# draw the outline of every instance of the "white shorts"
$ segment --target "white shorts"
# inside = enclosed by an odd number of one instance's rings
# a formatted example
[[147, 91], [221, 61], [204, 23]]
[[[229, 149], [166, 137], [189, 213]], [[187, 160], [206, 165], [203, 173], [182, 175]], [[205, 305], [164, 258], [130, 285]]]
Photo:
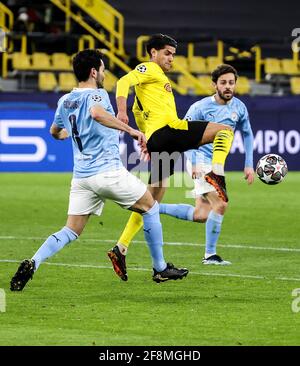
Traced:
[[69, 203], [68, 215], [85, 215], [92, 214], [100, 216], [102, 212], [106, 198], [119, 204], [123, 208], [127, 209], [134, 205], [145, 193], [147, 189], [147, 186], [135, 176], [129, 173], [124, 167], [120, 169], [101, 173], [85, 178], [72, 178]]
[[[204, 179], [205, 174], [206, 174], [212, 170], [212, 166], [209, 164], [197, 164], [197, 168], [198, 178], [194, 179], [193, 178], [194, 184], [194, 189], [191, 196], [195, 198], [196, 197], [201, 196], [206, 193], [212, 192], [216, 192], [215, 188]], [[192, 165], [191, 163], [188, 159], [187, 162], [186, 166], [188, 174], [192, 177]]]

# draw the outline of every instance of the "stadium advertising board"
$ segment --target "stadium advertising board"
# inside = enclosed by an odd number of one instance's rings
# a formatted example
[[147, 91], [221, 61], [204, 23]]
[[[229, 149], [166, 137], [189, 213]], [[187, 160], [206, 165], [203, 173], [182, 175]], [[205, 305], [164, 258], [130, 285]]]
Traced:
[[[65, 141], [56, 141], [49, 135], [49, 129], [53, 119], [54, 113], [53, 109], [45, 110], [5, 110], [1, 112], [0, 123], [0, 172], [63, 172], [72, 170], [72, 152], [70, 139]], [[286, 160], [289, 170], [300, 170], [300, 150], [299, 113], [291, 111], [282, 113], [277, 111], [250, 111], [251, 120], [254, 136], [254, 162], [267, 153], [276, 153], [280, 155]], [[244, 150], [241, 131], [237, 130], [235, 136], [230, 155], [226, 164], [226, 170], [243, 170]], [[120, 137], [120, 150], [124, 164], [131, 170], [138, 161], [138, 155], [133, 153], [138, 151], [137, 143], [128, 136], [122, 133]]]

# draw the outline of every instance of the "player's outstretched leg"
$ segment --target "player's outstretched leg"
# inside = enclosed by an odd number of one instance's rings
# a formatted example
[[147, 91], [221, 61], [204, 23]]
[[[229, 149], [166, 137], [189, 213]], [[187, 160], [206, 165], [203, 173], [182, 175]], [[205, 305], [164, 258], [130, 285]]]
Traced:
[[174, 280], [181, 279], [187, 276], [188, 272], [189, 272], [187, 268], [177, 268], [171, 263], [167, 263], [167, 266], [163, 271], [159, 272], [154, 269], [156, 268], [153, 268], [153, 281], [158, 282], [156, 283], [165, 282], [169, 280]]
[[224, 169], [225, 161], [230, 150], [234, 135], [232, 130], [224, 129], [217, 132], [213, 142], [212, 171], [205, 175], [205, 180], [215, 188], [219, 196], [224, 202], [228, 202], [228, 198], [227, 194], [224, 173]]
[[228, 202], [228, 197], [226, 189], [225, 177], [224, 176], [215, 174], [213, 171], [211, 171], [204, 176], [205, 180], [215, 188], [219, 196], [224, 202]]
[[144, 228], [144, 235], [150, 251], [153, 263], [153, 281], [157, 282], [157, 283], [180, 279], [187, 276], [189, 270], [185, 268], [176, 268], [173, 264], [165, 262], [163, 252], [163, 243], [162, 226], [160, 221], [159, 210], [159, 205], [156, 201], [150, 210], [143, 214]]
[[207, 265], [223, 265], [221, 266], [227, 265], [231, 265], [231, 262], [224, 260], [219, 256], [220, 255], [215, 254], [205, 258], [205, 256], [202, 260], [202, 264]]
[[111, 250], [107, 252], [107, 254], [111, 261], [115, 272], [123, 281], [127, 281], [128, 279], [127, 271], [126, 266], [126, 256], [127, 250], [133, 238], [142, 227], [143, 225], [143, 220], [141, 214], [133, 212], [130, 216], [125, 228], [120, 237], [117, 243]]
[[121, 253], [119, 249], [118, 244], [111, 249], [111, 250], [107, 252], [107, 254], [111, 261], [115, 272], [123, 281], [127, 281], [128, 280], [126, 264], [126, 256]]
[[27, 259], [22, 262], [19, 267], [16, 273], [11, 281], [11, 287], [10, 287], [12, 291], [21, 291], [29, 280], [32, 279], [34, 272], [38, 269], [40, 264], [55, 254], [59, 251], [66, 245], [78, 238], [78, 234], [73, 231], [73, 230], [66, 226], [59, 231], [51, 235], [50, 235], [42, 245], [37, 251], [31, 259]]
[[30, 279], [32, 279], [34, 273], [35, 267], [35, 261], [30, 259], [26, 259], [21, 262], [21, 263], [18, 268], [17, 272], [15, 274], [12, 278], [10, 283], [10, 287], [11, 291], [22, 291], [25, 286]]

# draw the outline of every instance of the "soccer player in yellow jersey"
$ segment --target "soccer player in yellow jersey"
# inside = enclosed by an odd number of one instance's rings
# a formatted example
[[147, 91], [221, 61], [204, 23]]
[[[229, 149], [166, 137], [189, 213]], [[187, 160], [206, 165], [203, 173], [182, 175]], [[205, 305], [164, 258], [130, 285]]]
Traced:
[[[224, 174], [224, 165], [233, 140], [233, 130], [227, 125], [203, 121], [196, 121], [190, 122], [177, 118], [176, 106], [170, 83], [165, 73], [171, 69], [177, 46], [177, 42], [169, 36], [161, 34], [157, 34], [150, 37], [146, 47], [151, 61], [142, 63], [118, 81], [116, 94], [118, 113], [117, 118], [128, 124], [127, 107], [127, 99], [130, 86], [135, 86], [135, 99], [133, 111], [139, 129], [144, 132], [148, 140], [147, 148], [152, 164], [149, 190], [158, 202], [162, 200], [165, 190], [164, 180], [174, 173], [174, 153], [179, 157], [181, 153], [190, 149], [196, 149], [201, 145], [213, 142], [212, 171], [205, 175], [206, 181], [214, 186], [218, 194], [223, 201], [228, 202]], [[108, 255], [112, 262], [115, 271], [120, 278], [125, 281], [128, 279], [127, 274], [125, 258], [129, 244], [142, 225], [142, 216], [133, 212], [116, 246], [109, 251]], [[164, 158], [169, 155], [169, 159]]]

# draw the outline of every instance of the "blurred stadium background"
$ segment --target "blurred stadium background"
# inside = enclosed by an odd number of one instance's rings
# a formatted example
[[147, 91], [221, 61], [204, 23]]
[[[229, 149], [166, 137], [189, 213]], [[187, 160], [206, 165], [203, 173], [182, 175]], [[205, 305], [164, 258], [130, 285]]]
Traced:
[[[179, 117], [183, 117], [189, 106], [198, 99], [213, 92], [209, 73], [220, 63], [228, 63], [236, 67], [240, 75], [237, 86], [237, 94], [248, 106], [255, 136], [255, 159], [267, 152], [277, 152], [287, 160], [290, 170], [300, 170], [300, 163], [296, 156], [300, 150], [299, 117], [300, 103], [300, 65], [298, 48], [300, 4], [296, 1], [289, 1], [288, 11], [285, 4], [269, 1], [255, 2], [251, 5], [234, 0], [228, 2], [220, 1], [190, 1], [178, 3], [155, 0], [150, 2], [133, 0], [129, 3], [116, 0], [104, 1], [98, 0], [73, 1], [69, 0], [25, 1], [8, 0], [0, 2], [0, 41], [1, 53], [0, 104], [2, 119], [16, 121], [9, 123], [2, 122], [1, 171], [70, 171], [72, 164], [69, 145], [65, 149], [63, 162], [54, 153], [57, 142], [52, 142], [47, 133], [57, 101], [61, 94], [69, 91], [76, 85], [71, 66], [72, 55], [79, 50], [89, 47], [101, 48], [104, 53], [107, 67], [105, 85], [114, 104], [114, 92], [117, 79], [140, 62], [146, 59], [144, 44], [148, 35], [159, 32], [169, 34], [179, 41], [179, 46], [173, 69], [169, 75], [176, 98]], [[240, 136], [237, 132], [232, 156], [228, 161], [227, 170], [240, 170], [243, 163], [243, 149]], [[36, 136], [42, 139], [33, 144], [29, 142], [21, 144], [3, 139], [5, 135]], [[131, 141], [126, 140], [128, 154], [135, 149]]]

